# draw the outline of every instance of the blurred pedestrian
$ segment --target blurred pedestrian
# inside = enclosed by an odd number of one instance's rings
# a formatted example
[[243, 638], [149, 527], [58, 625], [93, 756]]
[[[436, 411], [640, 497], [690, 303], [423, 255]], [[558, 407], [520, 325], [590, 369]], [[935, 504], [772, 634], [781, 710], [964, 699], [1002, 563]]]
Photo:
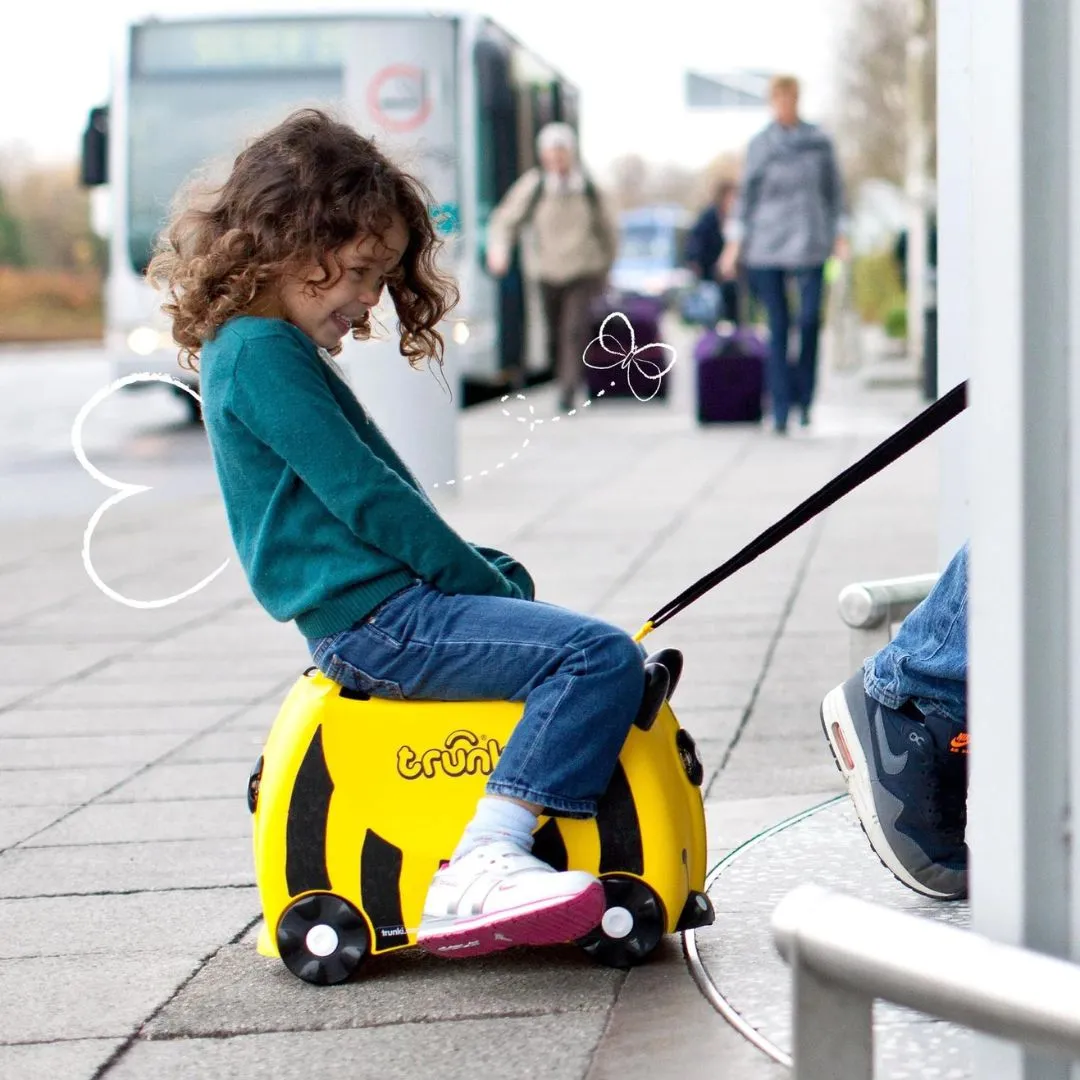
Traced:
[[[809, 424], [816, 377], [825, 261], [832, 255], [846, 259], [848, 250], [843, 231], [843, 186], [832, 141], [816, 126], [803, 121], [798, 114], [799, 84], [791, 75], [774, 77], [769, 90], [774, 120], [750, 142], [738, 201], [726, 228], [728, 242], [721, 256], [721, 275], [731, 280], [740, 261], [746, 267], [749, 287], [767, 311], [771, 340], [768, 382], [777, 433], [786, 434], [790, 406], [798, 405], [802, 426]], [[796, 367], [788, 367], [788, 340], [791, 317], [787, 289], [792, 282], [798, 288], [800, 344]]]
[[526, 224], [533, 225], [537, 273], [540, 282], [548, 340], [554, 361], [562, 410], [571, 411], [583, 376], [583, 353], [588, 341], [590, 309], [603, 292], [618, 249], [618, 225], [606, 198], [601, 194], [579, 164], [577, 137], [573, 128], [563, 123], [550, 123], [540, 130], [536, 144], [541, 167], [528, 170], [510, 187], [488, 221], [487, 267], [495, 277], [502, 277], [509, 269], [513, 248]]
[[720, 288], [720, 319], [738, 323], [738, 282], [721, 278], [719, 264], [725, 245], [725, 223], [730, 216], [738, 193], [738, 185], [730, 180], [721, 180], [715, 187], [713, 201], [702, 211], [688, 235], [685, 253], [688, 268], [693, 271], [701, 283], [718, 283]]

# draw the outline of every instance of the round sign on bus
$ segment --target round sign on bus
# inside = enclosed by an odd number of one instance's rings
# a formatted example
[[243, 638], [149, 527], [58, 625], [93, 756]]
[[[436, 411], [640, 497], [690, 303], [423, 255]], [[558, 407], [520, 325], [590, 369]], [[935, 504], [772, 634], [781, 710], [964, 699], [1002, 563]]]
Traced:
[[424, 124], [431, 111], [431, 100], [427, 91], [425, 70], [409, 64], [395, 64], [382, 69], [373, 78], [368, 91], [368, 107], [374, 119], [387, 130], [393, 132], [406, 132], [415, 130]]

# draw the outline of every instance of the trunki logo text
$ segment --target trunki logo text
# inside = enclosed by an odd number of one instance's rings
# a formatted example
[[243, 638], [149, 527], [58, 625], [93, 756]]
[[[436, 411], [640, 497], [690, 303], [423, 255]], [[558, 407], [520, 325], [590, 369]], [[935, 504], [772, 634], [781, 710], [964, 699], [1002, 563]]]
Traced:
[[424, 751], [419, 755], [408, 745], [400, 747], [397, 753], [397, 772], [405, 779], [433, 778], [438, 770], [450, 777], [458, 777], [466, 774], [473, 775], [480, 772], [486, 775], [491, 775], [503, 749], [496, 739], [487, 739], [482, 745], [479, 738], [471, 731], [459, 730], [448, 736], [443, 747], [433, 748]]

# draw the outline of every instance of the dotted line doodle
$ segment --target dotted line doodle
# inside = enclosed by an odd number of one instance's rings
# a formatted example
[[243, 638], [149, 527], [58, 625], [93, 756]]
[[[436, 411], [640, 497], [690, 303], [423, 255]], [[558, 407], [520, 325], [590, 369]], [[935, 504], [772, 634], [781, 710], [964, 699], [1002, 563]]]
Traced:
[[[622, 312], [613, 312], [603, 320], [598, 336], [587, 345], [582, 357], [584, 365], [597, 370], [617, 368], [627, 371], [628, 384], [635, 397], [642, 402], [652, 400], [659, 391], [662, 379], [673, 367], [677, 359], [676, 350], [669, 343], [657, 342], [637, 346], [632, 324]], [[517, 450], [491, 468], [461, 478], [460, 483], [487, 476], [505, 468], [510, 462], [515, 461], [530, 444], [532, 435], [536, 428], [546, 422], [535, 416], [534, 406], [528, 405], [529, 416], [516, 416], [517, 423], [529, 424], [525, 438]], [[606, 334], [607, 325], [614, 319], [622, 320], [629, 334], [629, 349], [620, 344], [617, 338]], [[647, 380], [653, 384], [647, 395], [640, 394], [628, 374], [631, 368], [635, 369]], [[644, 358], [640, 354], [651, 349], [665, 350], [669, 355], [666, 365]], [[589, 359], [590, 348], [597, 344], [615, 360], [597, 362]], [[503, 405], [513, 396], [519, 401], [527, 402], [525, 395], [519, 393], [515, 395], [505, 395], [499, 401]], [[582, 409], [588, 408], [592, 401], [604, 396], [607, 390], [602, 390], [584, 402]], [[433, 488], [456, 486], [460, 481], [452, 479], [441, 483], [434, 483]], [[549, 424], [557, 423], [564, 417], [561, 413], [547, 420]], [[578, 415], [576, 407], [565, 414], [566, 418]], [[502, 414], [509, 417], [511, 413], [503, 407]], [[617, 383], [613, 379], [610, 384], [613, 389]], [[608, 341], [616, 347], [609, 347]]]
[[108, 477], [89, 461], [83, 448], [82, 431], [87, 416], [103, 400], [118, 389], [132, 383], [148, 381], [166, 382], [178, 387], [201, 402], [199, 394], [182, 382], [164, 373], [141, 373], [120, 378], [94, 394], [81, 408], [72, 426], [71, 439], [76, 458], [87, 472], [100, 483], [116, 490], [116, 494], [105, 500], [92, 515], [83, 536], [82, 553], [83, 565], [94, 584], [106, 595], [118, 602], [137, 609], [153, 609], [167, 606], [193, 595], [214, 580], [230, 563], [228, 559], [195, 586], [171, 597], [148, 601], [134, 600], [124, 596], [103, 582], [93, 565], [90, 555], [90, 544], [95, 529], [107, 510], [127, 498], [152, 489], [149, 485], [130, 484]]

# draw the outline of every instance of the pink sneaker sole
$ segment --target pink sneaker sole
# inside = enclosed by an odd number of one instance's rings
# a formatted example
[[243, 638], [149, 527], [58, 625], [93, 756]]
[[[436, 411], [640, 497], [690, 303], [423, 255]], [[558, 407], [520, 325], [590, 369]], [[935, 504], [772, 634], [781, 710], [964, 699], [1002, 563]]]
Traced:
[[428, 952], [445, 957], [479, 956], [514, 947], [551, 945], [569, 942], [587, 934], [601, 922], [606, 906], [603, 884], [596, 882], [576, 895], [547, 901], [542, 904], [510, 910], [500, 914], [457, 923], [442, 930], [437, 928], [418, 934], [417, 944]]

